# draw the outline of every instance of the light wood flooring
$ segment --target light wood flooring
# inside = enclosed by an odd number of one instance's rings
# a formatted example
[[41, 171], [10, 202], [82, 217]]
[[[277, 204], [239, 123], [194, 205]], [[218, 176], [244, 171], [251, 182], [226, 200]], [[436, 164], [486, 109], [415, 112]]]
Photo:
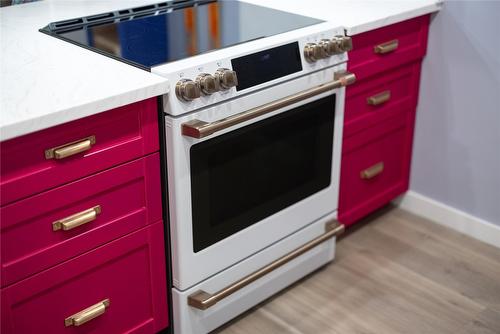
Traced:
[[220, 334], [245, 334], [276, 333], [309, 334], [333, 333], [344, 334], [438, 333], [471, 334], [500, 334], [500, 249], [485, 244], [396, 208], [388, 207], [375, 214], [350, 230], [338, 241], [335, 261], [305, 278], [214, 332]]

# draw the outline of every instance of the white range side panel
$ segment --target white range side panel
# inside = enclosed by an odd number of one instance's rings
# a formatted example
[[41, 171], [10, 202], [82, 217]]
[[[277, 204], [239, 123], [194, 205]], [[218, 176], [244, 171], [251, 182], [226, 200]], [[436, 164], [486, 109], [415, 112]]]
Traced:
[[204, 110], [181, 117], [166, 117], [166, 134], [167, 140], [170, 223], [173, 259], [173, 283], [178, 290], [186, 290], [211, 276], [256, 253], [279, 240], [288, 236], [314, 221], [337, 210], [338, 200], [339, 179], [345, 88], [332, 90], [288, 107], [240, 124], [219, 132], [222, 134], [286, 111], [298, 106], [332, 94], [336, 94], [335, 116], [331, 182], [330, 186], [208, 247], [196, 253], [193, 252], [190, 164], [189, 154], [191, 145], [216, 137], [218, 133], [199, 140], [181, 135], [181, 124], [195, 118], [210, 122], [241, 112], [333, 80], [334, 72], [345, 69], [345, 63], [338, 66], [290, 81]]
[[261, 302], [301, 278], [329, 262], [334, 258], [335, 244], [335, 237], [321, 244], [295, 259], [229, 296], [213, 306], [205, 310], [196, 309], [188, 305], [188, 296], [200, 290], [210, 293], [214, 293], [226, 287], [286, 254], [296, 249], [311, 240], [325, 233], [325, 223], [335, 218], [337, 214], [331, 214], [308, 226], [288, 237], [201, 283], [185, 291], [180, 291], [174, 288], [172, 292], [174, 316], [174, 325], [175, 333], [182, 334], [197, 334], [208, 333], [245, 311]]
[[[170, 92], [164, 99], [164, 109], [167, 114], [177, 116], [227, 100], [247, 94], [300, 76], [348, 61], [346, 52], [310, 63], [304, 60], [303, 50], [306, 43], [318, 42], [322, 39], [330, 39], [337, 35], [344, 35], [344, 30], [335, 26], [328, 22], [327, 22], [248, 42], [166, 64], [153, 67], [150, 71], [168, 79], [170, 83]], [[193, 80], [201, 73], [214, 74], [218, 68], [232, 69], [231, 59], [243, 56], [290, 43], [298, 41], [303, 70], [298, 72], [255, 86], [237, 92], [235, 87], [228, 90], [222, 91], [187, 102], [179, 100], [175, 93], [175, 85], [181, 79], [185, 78]]]

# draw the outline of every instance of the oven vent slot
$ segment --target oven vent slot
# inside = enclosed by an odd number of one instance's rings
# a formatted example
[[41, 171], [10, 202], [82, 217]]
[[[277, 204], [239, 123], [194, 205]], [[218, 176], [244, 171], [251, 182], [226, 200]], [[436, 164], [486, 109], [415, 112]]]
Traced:
[[106, 13], [97, 15], [89, 16], [85, 19], [87, 19], [87, 22], [92, 22], [104, 19], [106, 19], [110, 18], [114, 16], [114, 13], [110, 12], [111, 13]]
[[92, 27], [101, 25], [105, 24], [112, 23], [115, 21], [113, 20], [105, 20], [107, 21], [102, 21], [94, 23], [88, 24], [87, 27]]
[[57, 28], [64, 28], [69, 26], [81, 24], [83, 23], [83, 19], [81, 18], [77, 18], [79, 19], [73, 19], [62, 21], [57, 22], [53, 23], [54, 27]]
[[167, 10], [175, 10], [191, 6], [195, 6], [211, 2], [215, 2], [218, 0], [173, 0], [150, 5], [114, 11], [100, 14], [77, 18], [54, 22], [39, 30], [46, 33], [55, 33], [55, 34], [97, 25], [109, 23], [115, 21], [124, 21], [132, 17], [136, 18], [151, 15], [156, 15], [164, 13]]
[[155, 5], [150, 5], [148, 6], [144, 6], [140, 7], [132, 8], [132, 12], [134, 12], [134, 13], [147, 11], [155, 8], [157, 6]]

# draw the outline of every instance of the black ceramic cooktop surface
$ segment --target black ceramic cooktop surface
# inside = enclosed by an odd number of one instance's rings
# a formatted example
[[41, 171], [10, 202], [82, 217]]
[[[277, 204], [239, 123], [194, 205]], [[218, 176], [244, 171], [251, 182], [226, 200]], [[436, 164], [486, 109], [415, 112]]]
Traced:
[[174, 1], [138, 8], [122, 10], [88, 17], [56, 22], [52, 23], [41, 31], [145, 69], [149, 69], [154, 66], [257, 39], [323, 22], [312, 18], [237, 1], [223, 1]]

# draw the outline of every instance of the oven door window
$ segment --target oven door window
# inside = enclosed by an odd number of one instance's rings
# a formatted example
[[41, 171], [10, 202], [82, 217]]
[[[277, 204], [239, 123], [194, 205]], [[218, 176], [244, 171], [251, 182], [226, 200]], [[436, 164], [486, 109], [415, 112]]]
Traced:
[[330, 185], [331, 179], [332, 157], [335, 105], [335, 94], [326, 97], [192, 146], [190, 150], [193, 237], [193, 251], [197, 252], [308, 197]]

